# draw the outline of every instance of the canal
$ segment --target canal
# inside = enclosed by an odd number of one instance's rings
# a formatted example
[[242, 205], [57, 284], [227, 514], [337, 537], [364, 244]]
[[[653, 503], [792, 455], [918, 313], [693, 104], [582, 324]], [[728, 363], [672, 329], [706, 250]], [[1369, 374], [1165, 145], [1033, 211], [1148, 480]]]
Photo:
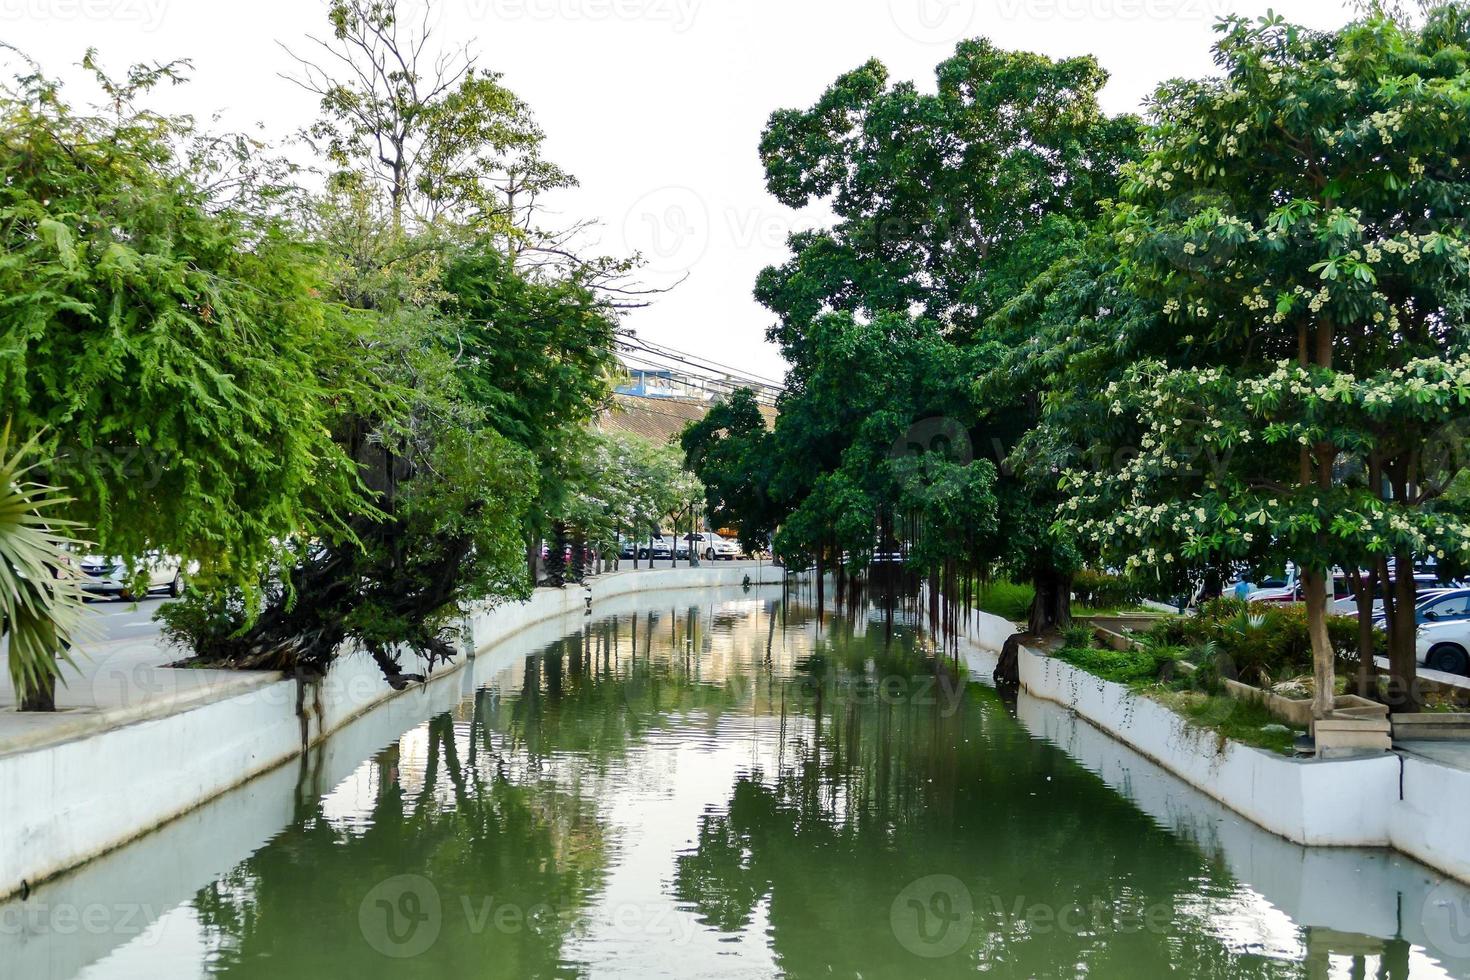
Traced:
[[1470, 965], [1470, 935], [1456, 929], [1464, 891], [1390, 852], [1304, 849], [1263, 833], [1050, 703], [1004, 696], [933, 645], [911, 616], [865, 604], [817, 619], [810, 605], [771, 591], [644, 596], [609, 612], [513, 639], [472, 666], [449, 696], [414, 692], [354, 724], [302, 759], [0, 910], [0, 975], [19, 977], [459, 978], [500, 977], [1134, 977], [1461, 976]]

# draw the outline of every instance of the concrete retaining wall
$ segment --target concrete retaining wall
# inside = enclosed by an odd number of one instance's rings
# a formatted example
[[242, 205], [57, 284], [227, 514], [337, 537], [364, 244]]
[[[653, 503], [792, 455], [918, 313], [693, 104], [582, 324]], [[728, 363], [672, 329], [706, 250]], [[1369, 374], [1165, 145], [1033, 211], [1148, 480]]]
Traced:
[[[1023, 647], [1019, 659], [1020, 683], [1026, 694], [1057, 704], [1256, 825], [1296, 844], [1342, 847], [1390, 847], [1460, 881], [1470, 883], [1470, 837], [1463, 833], [1464, 814], [1470, 811], [1470, 771], [1398, 754], [1330, 760], [1293, 759], [1226, 740], [1193, 726], [1167, 708], [1128, 689]], [[1015, 631], [1014, 625], [996, 616], [977, 612], [960, 627], [958, 645], [970, 670], [988, 675], [1006, 638]]]
[[[100, 724], [95, 733], [0, 756], [0, 792], [4, 822], [0, 834], [0, 899], [8, 896], [117, 847], [290, 760], [377, 705], [396, 698], [425, 698], [454, 690], [454, 678], [478, 676], [480, 671], [465, 672], [466, 657], [434, 670], [427, 684], [394, 693], [368, 655], [356, 651], [340, 656], [320, 683], [301, 687], [290, 678], [264, 684], [238, 695], [184, 705], [177, 712], [119, 726]], [[565, 628], [564, 617], [576, 613], [614, 614], [624, 599], [641, 592], [724, 588], [781, 582], [781, 568], [745, 565], [617, 573], [599, 577], [587, 586], [538, 590], [528, 602], [476, 610], [470, 618], [474, 647], [481, 652], [539, 625], [550, 625], [557, 638]], [[160, 663], [174, 656], [161, 649]]]
[[1463, 814], [1470, 811], [1470, 772], [1389, 753], [1373, 757], [1332, 760], [1297, 760], [1220, 739], [1193, 726], [1167, 708], [1116, 683], [1107, 682], [1055, 659], [1024, 650], [1020, 659], [1020, 680], [1027, 693], [1065, 706], [1195, 788], [1266, 829], [1290, 841], [1310, 845], [1392, 847], [1461, 881], [1470, 882], [1470, 840], [1463, 832]]

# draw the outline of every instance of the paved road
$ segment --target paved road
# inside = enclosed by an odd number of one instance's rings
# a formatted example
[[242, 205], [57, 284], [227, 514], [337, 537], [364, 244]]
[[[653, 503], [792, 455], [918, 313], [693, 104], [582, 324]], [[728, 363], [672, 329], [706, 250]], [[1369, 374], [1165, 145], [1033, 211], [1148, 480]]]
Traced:
[[119, 600], [88, 600], [86, 623], [88, 630], [88, 638], [94, 643], [103, 643], [121, 640], [137, 640], [158, 634], [158, 625], [152, 618], [162, 605], [170, 600], [156, 596], [137, 603]]
[[[118, 600], [89, 599], [87, 621], [90, 628], [89, 639], [94, 643], [145, 639], [158, 633], [158, 625], [153, 618], [158, 609], [170, 600], [155, 596], [137, 603]], [[769, 562], [744, 561], [728, 562], [720, 561], [715, 563], [701, 562], [703, 567], [755, 567], [769, 564]], [[656, 563], [653, 570], [667, 570], [670, 566], [666, 559]], [[631, 560], [621, 562], [620, 571], [633, 571]], [[641, 561], [639, 571], [648, 571], [649, 567], [647, 561]], [[679, 560], [678, 568], [688, 568], [687, 561]]]

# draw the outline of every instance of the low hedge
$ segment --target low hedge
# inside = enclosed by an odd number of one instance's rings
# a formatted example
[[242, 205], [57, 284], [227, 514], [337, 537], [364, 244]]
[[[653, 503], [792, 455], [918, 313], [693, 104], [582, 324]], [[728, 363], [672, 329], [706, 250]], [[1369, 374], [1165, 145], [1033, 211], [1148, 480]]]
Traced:
[[[1265, 687], [1281, 680], [1312, 672], [1312, 654], [1305, 607], [1301, 605], [1250, 605], [1236, 598], [1220, 598], [1204, 603], [1196, 616], [1173, 617], [1162, 621], [1149, 633], [1153, 645], [1198, 649], [1210, 646], [1222, 665], [1222, 673], [1228, 673], [1245, 683]], [[1338, 660], [1354, 662], [1358, 659], [1358, 623], [1355, 617], [1333, 616], [1328, 618], [1328, 634]]]
[[1073, 577], [1072, 590], [1078, 603], [1083, 606], [1098, 609], [1129, 607], [1139, 604], [1147, 595], [1146, 587], [1131, 578], [1084, 568]]
[[1123, 651], [1106, 648], [1068, 644], [1054, 655], [1058, 659], [1105, 680], [1126, 684], [1156, 681], [1171, 670], [1173, 664], [1182, 658], [1183, 650], [1153, 646]]

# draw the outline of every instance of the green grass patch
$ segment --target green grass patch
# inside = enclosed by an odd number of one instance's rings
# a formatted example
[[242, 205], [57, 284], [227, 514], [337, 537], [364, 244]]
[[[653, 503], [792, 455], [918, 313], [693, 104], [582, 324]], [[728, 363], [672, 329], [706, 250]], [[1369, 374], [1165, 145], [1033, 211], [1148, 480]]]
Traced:
[[1178, 651], [1170, 649], [1151, 649], [1119, 651], [1108, 648], [1083, 648], [1068, 645], [1054, 654], [1056, 658], [1105, 680], [1126, 684], [1156, 681], [1166, 665], [1178, 659]]
[[[980, 588], [977, 600], [978, 609], [1014, 622], [1025, 622], [1028, 618], [1035, 593], [1032, 585], [1015, 583], [1005, 579], [996, 579]], [[1144, 605], [1133, 604], [1116, 604], [1092, 606], [1079, 602], [1072, 605], [1073, 616], [1105, 616], [1155, 612]]]
[[1075, 617], [1099, 617], [1143, 614], [1156, 615], [1160, 611], [1141, 604], [1132, 604], [1094, 607], [1083, 604], [1074, 604], [1072, 612]]
[[1003, 579], [996, 579], [981, 587], [977, 599], [977, 604], [981, 610], [1014, 622], [1022, 622], [1027, 621], [1035, 593], [1033, 586], [1014, 583]]
[[1152, 698], [1168, 707], [1198, 728], [1214, 733], [1219, 740], [1219, 748], [1223, 749], [1225, 739], [1288, 756], [1293, 756], [1295, 739], [1305, 732], [1285, 727], [1259, 702], [1214, 695], [1198, 690], [1176, 690], [1156, 684], [1145, 693]]
[[1211, 683], [1207, 671], [1193, 671], [1175, 666], [1188, 659], [1186, 648], [1148, 644], [1141, 648], [1121, 651], [1092, 644], [1088, 629], [1080, 627], [1065, 631], [1065, 644], [1053, 657], [1101, 679], [1123, 684], [1169, 708], [1196, 728], [1210, 733], [1217, 739], [1217, 751], [1223, 750], [1227, 739], [1287, 756], [1293, 754], [1295, 740], [1302, 732], [1283, 725], [1260, 702], [1234, 699], [1220, 691], [1217, 683]]

